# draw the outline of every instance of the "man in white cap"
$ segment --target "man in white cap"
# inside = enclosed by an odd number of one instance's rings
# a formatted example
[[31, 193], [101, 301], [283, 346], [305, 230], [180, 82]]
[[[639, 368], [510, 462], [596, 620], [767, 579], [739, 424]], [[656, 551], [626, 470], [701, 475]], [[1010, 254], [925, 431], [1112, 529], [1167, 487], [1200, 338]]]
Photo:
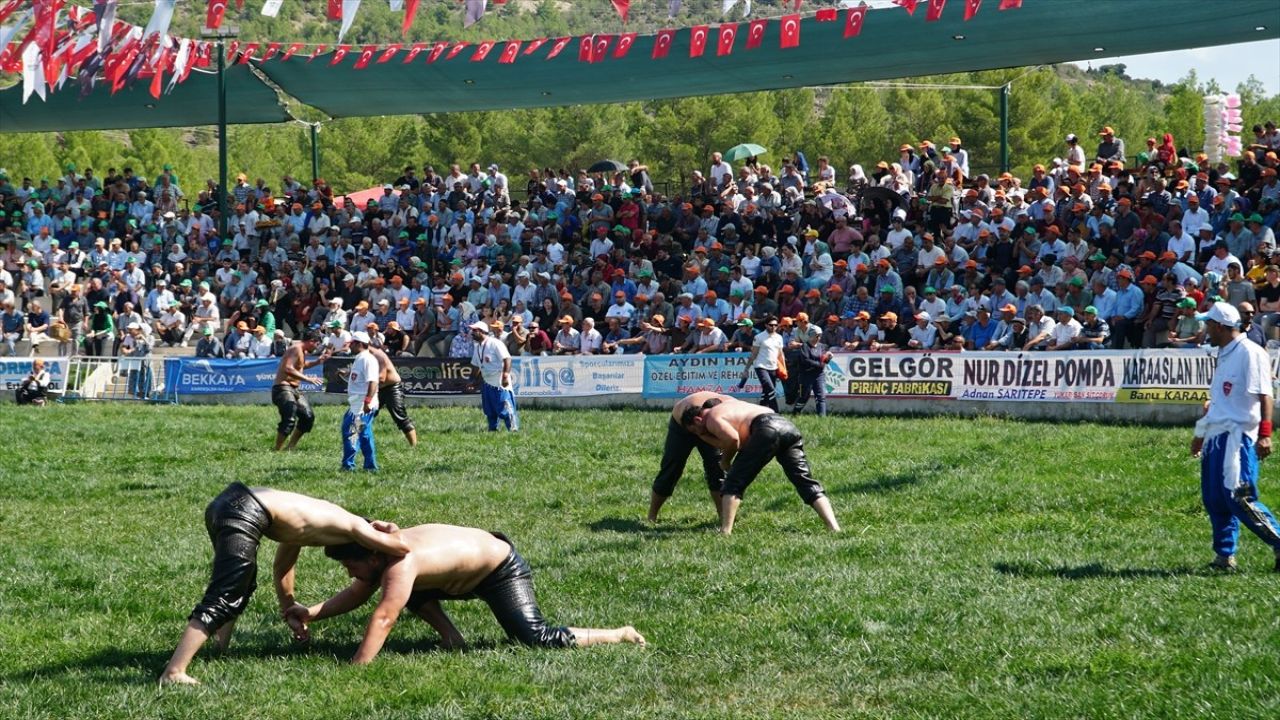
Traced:
[[379, 407], [378, 395], [379, 367], [376, 358], [369, 352], [370, 340], [368, 333], [360, 331], [351, 333], [350, 348], [354, 355], [347, 377], [348, 408], [344, 414], [342, 425], [343, 450], [342, 467], [343, 471], [354, 471], [357, 443], [363, 458], [365, 470], [377, 471], [373, 425], [375, 414]]
[[1236, 567], [1235, 551], [1241, 522], [1276, 552], [1275, 570], [1280, 572], [1280, 525], [1267, 507], [1257, 499], [1258, 463], [1272, 453], [1273, 381], [1270, 359], [1263, 348], [1247, 340], [1241, 332], [1241, 318], [1236, 308], [1225, 302], [1215, 302], [1208, 312], [1195, 316], [1205, 322], [1208, 341], [1218, 349], [1216, 369], [1209, 390], [1209, 401], [1206, 413], [1196, 424], [1191, 448], [1192, 456], [1201, 458], [1202, 500], [1210, 519], [1216, 556], [1210, 567], [1233, 571]]
[[476, 321], [469, 326], [475, 344], [470, 364], [479, 368], [482, 376], [482, 408], [487, 420], [489, 431], [497, 431], [500, 418], [509, 431], [519, 431], [519, 423], [511, 376], [511, 356], [504, 343], [491, 335], [488, 326], [482, 321]]

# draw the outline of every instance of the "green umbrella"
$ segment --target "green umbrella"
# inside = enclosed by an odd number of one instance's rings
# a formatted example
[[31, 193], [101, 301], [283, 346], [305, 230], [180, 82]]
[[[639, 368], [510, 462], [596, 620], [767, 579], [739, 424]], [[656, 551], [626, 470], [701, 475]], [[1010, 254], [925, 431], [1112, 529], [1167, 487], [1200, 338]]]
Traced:
[[766, 149], [759, 145], [751, 143], [743, 143], [735, 146], [729, 149], [723, 156], [726, 161], [736, 161], [769, 153]]

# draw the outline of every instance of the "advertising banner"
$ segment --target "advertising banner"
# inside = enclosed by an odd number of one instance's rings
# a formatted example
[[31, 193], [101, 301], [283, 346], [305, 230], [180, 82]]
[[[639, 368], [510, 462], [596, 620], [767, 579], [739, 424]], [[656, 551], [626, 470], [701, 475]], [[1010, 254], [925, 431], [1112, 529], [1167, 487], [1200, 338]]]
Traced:
[[653, 355], [644, 357], [644, 372], [643, 389], [645, 398], [674, 398], [701, 391], [712, 391], [729, 395], [747, 397], [760, 395], [761, 387], [754, 373], [750, 374], [744, 386], [739, 386], [749, 357], [748, 353], [717, 353], [708, 354]]
[[[0, 362], [0, 382], [5, 390], [11, 393], [16, 391], [22, 383], [32, 373], [32, 364], [35, 358], [9, 358]], [[51, 391], [61, 391], [65, 389], [68, 358], [62, 357], [44, 357], [45, 371], [49, 373]]]
[[613, 355], [571, 356], [517, 356], [512, 358], [512, 380], [516, 397], [573, 397], [627, 393], [638, 394], [644, 390], [645, 362], [641, 355]]
[[[481, 380], [479, 371], [463, 359], [412, 358], [396, 358], [393, 362], [402, 380], [403, 391], [406, 396], [421, 396], [479, 394]], [[325, 392], [345, 394], [347, 390], [346, 374], [352, 362], [351, 356], [329, 359], [324, 365]]]
[[[279, 362], [279, 358], [253, 359], [184, 358], [166, 358], [165, 363], [166, 393], [170, 395], [177, 394], [192, 394], [196, 395], [232, 393], [269, 392], [273, 383]], [[304, 386], [303, 390], [318, 390], [316, 386]]]

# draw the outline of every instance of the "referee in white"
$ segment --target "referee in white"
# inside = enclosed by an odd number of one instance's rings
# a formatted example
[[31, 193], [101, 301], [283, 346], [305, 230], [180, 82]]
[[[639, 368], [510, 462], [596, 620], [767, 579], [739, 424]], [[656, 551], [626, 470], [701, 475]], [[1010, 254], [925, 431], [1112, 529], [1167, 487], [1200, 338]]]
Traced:
[[1236, 568], [1235, 552], [1241, 523], [1270, 546], [1276, 554], [1275, 570], [1280, 572], [1280, 525], [1267, 507], [1258, 500], [1257, 486], [1259, 463], [1272, 452], [1273, 376], [1267, 351], [1241, 334], [1241, 317], [1236, 308], [1226, 302], [1217, 302], [1197, 318], [1206, 322], [1206, 331], [1211, 344], [1219, 348], [1215, 373], [1210, 386], [1207, 413], [1197, 422], [1191, 448], [1193, 457], [1201, 457], [1202, 499], [1212, 526], [1215, 557], [1210, 566], [1229, 571]]
[[500, 418], [509, 431], [519, 431], [519, 423], [511, 377], [511, 357], [504, 343], [490, 334], [488, 326], [482, 321], [476, 321], [469, 326], [475, 344], [471, 364], [480, 369], [483, 381], [481, 390], [482, 408], [487, 420], [489, 431], [497, 431]]

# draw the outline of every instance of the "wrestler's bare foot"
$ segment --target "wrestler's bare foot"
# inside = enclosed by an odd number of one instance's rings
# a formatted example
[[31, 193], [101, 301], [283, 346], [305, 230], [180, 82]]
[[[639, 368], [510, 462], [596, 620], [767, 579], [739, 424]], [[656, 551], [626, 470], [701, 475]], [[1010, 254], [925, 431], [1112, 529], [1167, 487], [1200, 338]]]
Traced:
[[166, 673], [159, 678], [159, 683], [161, 686], [172, 685], [200, 685], [201, 682], [185, 673]]
[[647, 645], [647, 641], [641, 634], [637, 632], [633, 626], [625, 626], [620, 629], [620, 642], [626, 642], [638, 644], [642, 646]]

